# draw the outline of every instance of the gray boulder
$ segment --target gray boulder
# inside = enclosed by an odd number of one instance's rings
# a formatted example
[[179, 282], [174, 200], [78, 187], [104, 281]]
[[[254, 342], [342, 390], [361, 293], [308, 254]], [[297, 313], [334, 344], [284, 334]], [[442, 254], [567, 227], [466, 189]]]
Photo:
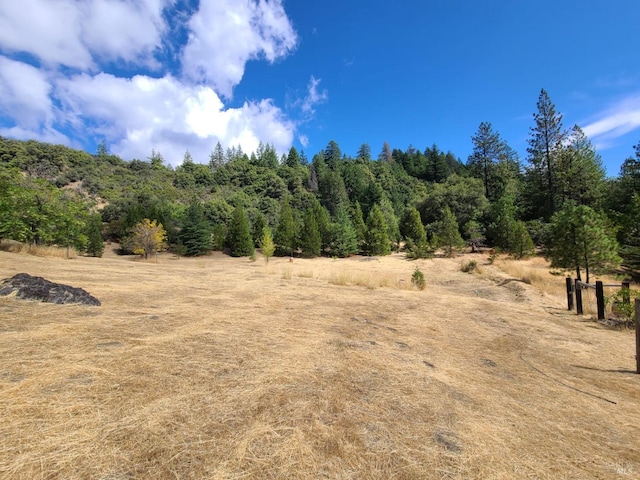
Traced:
[[3, 280], [0, 284], [0, 295], [5, 296], [17, 291], [16, 297], [22, 299], [35, 300], [49, 303], [60, 304], [69, 304], [69, 303], [93, 306], [100, 306], [101, 302], [83, 289], [55, 283], [49, 281], [41, 277], [32, 276], [25, 273], [19, 273], [10, 278]]

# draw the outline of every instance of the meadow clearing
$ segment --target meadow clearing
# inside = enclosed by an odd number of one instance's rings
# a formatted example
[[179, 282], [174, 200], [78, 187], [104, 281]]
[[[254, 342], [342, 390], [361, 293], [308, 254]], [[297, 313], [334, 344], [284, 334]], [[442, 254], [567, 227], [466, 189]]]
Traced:
[[[542, 258], [519, 262], [501, 259], [489, 265], [485, 254], [409, 261], [402, 256], [302, 259], [272, 258], [269, 263], [215, 254], [199, 258], [176, 258], [164, 253], [156, 262], [118, 256], [108, 246], [103, 258], [61, 259], [0, 251], [0, 280], [22, 272], [88, 290], [103, 306], [53, 305], [0, 296], [0, 478], [7, 479], [335, 479], [509, 479], [520, 478], [579, 479], [640, 478], [640, 375], [635, 374], [635, 338], [632, 330], [606, 328], [589, 315], [581, 317], [567, 311], [563, 276], [551, 276]], [[425, 274], [426, 289], [413, 289], [410, 278], [416, 266]], [[475, 258], [481, 270], [470, 273], [459, 271], [462, 263]]]

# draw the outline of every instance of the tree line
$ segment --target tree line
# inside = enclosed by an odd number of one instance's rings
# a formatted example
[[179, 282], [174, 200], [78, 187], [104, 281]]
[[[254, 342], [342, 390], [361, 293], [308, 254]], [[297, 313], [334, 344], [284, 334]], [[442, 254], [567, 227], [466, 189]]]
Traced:
[[99, 239], [118, 241], [125, 252], [141, 252], [137, 239], [143, 226], [159, 228], [157, 248], [169, 248], [179, 255], [202, 255], [212, 250], [224, 250], [235, 256], [252, 256], [256, 247], [268, 250], [272, 243], [274, 255], [333, 256], [342, 257], [354, 254], [384, 255], [401, 248], [411, 257], [425, 257], [442, 247], [450, 255], [465, 245], [494, 247], [519, 258], [533, 253], [535, 245], [543, 247], [555, 266], [575, 270], [578, 277], [621, 262], [634, 271], [640, 266], [640, 146], [623, 162], [619, 176], [607, 179], [600, 157], [578, 125], [566, 129], [546, 90], [540, 92], [529, 135], [526, 158], [523, 162], [489, 122], [482, 122], [472, 137], [473, 151], [465, 161], [437, 147], [393, 149], [385, 142], [375, 158], [369, 145], [363, 143], [354, 156], [345, 155], [334, 140], [310, 158], [293, 147], [279, 158], [274, 146], [261, 143], [256, 151], [247, 154], [239, 147], [224, 148], [218, 142], [205, 163], [196, 163], [187, 149], [180, 167], [168, 167], [160, 152], [152, 151], [148, 159], [125, 161], [110, 153], [103, 142], [94, 154], [34, 141], [19, 141], [0, 137], [0, 236], [25, 242], [70, 245], [89, 254], [100, 255]]

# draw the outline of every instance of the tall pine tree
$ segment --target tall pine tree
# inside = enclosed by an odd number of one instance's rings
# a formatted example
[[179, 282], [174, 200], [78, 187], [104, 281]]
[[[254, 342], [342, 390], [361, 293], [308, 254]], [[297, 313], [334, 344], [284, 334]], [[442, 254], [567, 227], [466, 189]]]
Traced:
[[562, 125], [562, 115], [556, 112], [555, 106], [551, 101], [547, 92], [542, 88], [537, 104], [537, 111], [534, 115], [535, 126], [531, 128], [527, 151], [529, 155], [528, 160], [530, 164], [530, 168], [528, 172], [529, 192], [531, 202], [532, 216], [549, 219], [556, 210], [558, 202], [558, 169], [566, 135]]

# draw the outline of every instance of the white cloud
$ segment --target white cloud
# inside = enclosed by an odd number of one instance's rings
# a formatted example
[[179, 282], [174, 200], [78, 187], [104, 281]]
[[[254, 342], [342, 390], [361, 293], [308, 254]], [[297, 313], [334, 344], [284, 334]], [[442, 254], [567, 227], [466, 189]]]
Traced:
[[125, 158], [146, 158], [153, 149], [161, 152], [166, 160], [175, 165], [181, 162], [185, 149], [189, 149], [195, 161], [205, 163], [217, 141], [226, 146], [239, 145], [247, 152], [255, 151], [260, 141], [272, 143], [279, 152], [284, 152], [292, 143], [295, 127], [269, 99], [254, 103], [247, 102], [240, 108], [226, 109], [217, 95], [210, 87], [185, 85], [179, 80], [170, 76], [158, 79], [142, 76], [125, 79], [106, 74], [91, 75], [83, 74], [70, 79], [60, 81], [58, 95], [75, 121], [95, 123], [94, 134], [111, 139], [111, 150]]
[[101, 59], [133, 61], [142, 57], [148, 62], [152, 51], [161, 44], [161, 35], [165, 29], [162, 14], [163, 8], [174, 0], [139, 0], [134, 2], [122, 0], [86, 0], [81, 2], [72, 0], [21, 0], [0, 2], [0, 45], [5, 51], [31, 54], [46, 65], [60, 65], [83, 70], [96, 69], [95, 56]]
[[242, 79], [247, 61], [262, 57], [271, 62], [287, 54], [295, 48], [297, 43], [297, 36], [284, 10], [281, 0], [219, 0], [200, 3], [200, 9], [190, 20], [191, 35], [183, 55], [183, 67], [187, 75], [197, 81], [205, 81], [211, 84], [214, 89], [226, 97], [231, 98], [233, 89]]
[[34, 128], [43, 123], [50, 123], [53, 119], [53, 105], [49, 96], [51, 88], [49, 81], [45, 73], [30, 65], [0, 56], [0, 113], [15, 118], [25, 129]]
[[598, 148], [603, 149], [613, 146], [615, 140], [640, 127], [640, 95], [634, 95], [623, 100], [595, 116], [593, 120], [587, 123], [583, 130], [586, 135], [594, 142]]
[[[106, 140], [111, 150], [126, 159], [147, 157], [153, 148], [174, 165], [180, 162], [187, 147], [196, 161], [205, 162], [217, 141], [226, 147], [240, 145], [247, 152], [255, 151], [260, 141], [273, 144], [279, 153], [287, 152], [298, 128], [271, 99], [247, 101], [239, 108], [228, 108], [222, 98], [231, 98], [234, 87], [242, 80], [246, 63], [254, 58], [273, 62], [289, 54], [297, 46], [297, 37], [280, 0], [200, 0], [197, 11], [193, 14], [177, 0], [23, 0], [0, 2], [0, 51], [9, 55], [20, 54], [20, 61], [0, 55], [0, 134], [18, 138], [31, 138], [69, 144], [72, 138]], [[306, 115], [314, 113], [315, 105], [327, 100], [326, 91], [319, 91], [319, 81], [312, 77], [301, 109]], [[101, 65], [132, 70], [136, 67], [157, 67], [159, 79], [141, 74], [122, 77], [101, 70]], [[170, 64], [160, 65], [160, 52], [178, 52], [182, 71], [169, 74]], [[188, 42], [180, 46], [172, 34], [183, 26], [188, 30]], [[168, 7], [177, 7], [172, 22], [171, 29], [162, 17]]]
[[328, 98], [328, 94], [326, 90], [318, 91], [318, 87], [322, 79], [317, 79], [313, 76], [311, 76], [308, 86], [308, 90], [307, 95], [304, 99], [301, 106], [302, 111], [306, 114], [311, 114], [311, 115], [315, 113], [315, 107], [319, 104], [324, 103]]

